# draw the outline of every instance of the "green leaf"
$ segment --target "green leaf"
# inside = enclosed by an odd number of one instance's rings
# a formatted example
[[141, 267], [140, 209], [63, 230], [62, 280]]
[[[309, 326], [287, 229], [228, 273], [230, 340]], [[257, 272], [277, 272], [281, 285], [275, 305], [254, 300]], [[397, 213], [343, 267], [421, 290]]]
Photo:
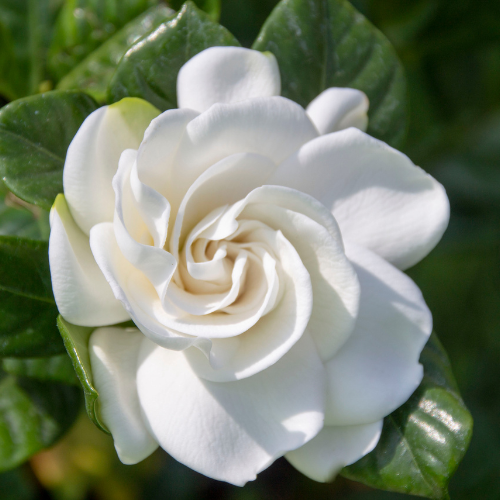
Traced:
[[162, 111], [177, 107], [176, 88], [177, 75], [183, 64], [198, 53], [211, 46], [239, 46], [238, 42], [226, 29], [210, 20], [207, 14], [201, 11], [191, 2], [186, 2], [177, 16], [173, 19], [163, 24], [152, 33], [139, 41], [127, 51], [120, 63], [110, 85], [108, 97], [109, 102], [115, 102], [125, 97], [139, 97], [145, 99]]
[[10, 236], [0, 236], [0, 276], [0, 290], [45, 302], [54, 305], [54, 299], [52, 290], [48, 257], [48, 242], [31, 240]]
[[[194, 0], [194, 2], [199, 9], [207, 13], [214, 22], [218, 22], [220, 17], [221, 11], [221, 0]], [[180, 10], [183, 4], [183, 0], [170, 0], [169, 5], [175, 10]]]
[[0, 236], [0, 312], [0, 356], [14, 356], [18, 357], [45, 356], [61, 353], [64, 349], [56, 328], [57, 309], [55, 305], [52, 291], [48, 258], [48, 242], [29, 240], [11, 236]]
[[2, 360], [2, 369], [7, 373], [18, 376], [23, 376], [31, 378], [35, 378], [39, 380], [63, 383], [73, 385], [79, 385], [71, 360], [66, 353], [54, 356], [28, 359], [6, 358]]
[[12, 100], [40, 91], [40, 87], [47, 78], [45, 67], [46, 57], [52, 34], [52, 29], [56, 16], [60, 9], [62, 0], [0, 0], [0, 94]]
[[65, 352], [63, 343], [57, 329], [56, 323], [58, 312], [56, 306], [40, 301], [27, 298], [0, 290], [0, 357], [23, 357], [48, 356]]
[[272, 52], [278, 60], [282, 81], [282, 95], [305, 106], [322, 91], [330, 87], [350, 87], [365, 91], [370, 101], [368, 134], [395, 146], [399, 145], [404, 138], [406, 126], [405, 96], [406, 92], [403, 70], [391, 45], [381, 32], [375, 28], [345, 0], [282, 0], [265, 23], [252, 48]]
[[0, 381], [0, 471], [12, 469], [40, 450], [51, 445], [69, 428], [76, 418], [79, 412], [81, 397], [79, 389], [69, 385], [44, 382], [29, 378], [5, 375]]
[[70, 89], [77, 89], [84, 90], [99, 102], [105, 102], [107, 88], [119, 62], [129, 47], [144, 35], [149, 33], [155, 29], [163, 22], [174, 15], [174, 11], [163, 5], [159, 5], [149, 10], [133, 20], [87, 57], [60, 81], [56, 88], [63, 90]]
[[57, 19], [53, 40], [49, 50], [48, 63], [49, 69], [54, 78], [58, 80], [71, 70], [81, 61], [127, 23], [149, 8], [158, 3], [158, 0], [66, 0], [64, 5]]
[[77, 376], [82, 386], [84, 393], [86, 410], [89, 417], [94, 423], [99, 428], [104, 432], [109, 433], [105, 425], [99, 420], [98, 411], [98, 393], [93, 385], [93, 381], [88, 348], [89, 337], [95, 328], [89, 327], [84, 327], [71, 324], [59, 316], [57, 320], [57, 324], [65, 346], [73, 364]]
[[4, 182], [0, 180], [0, 235], [14, 235], [26, 238], [48, 240], [50, 228], [49, 225], [49, 214], [38, 207], [30, 206], [10, 193], [5, 186]]
[[32, 479], [24, 468], [16, 468], [18, 469], [8, 471], [0, 474], [0, 491], [2, 491], [2, 500], [36, 500], [38, 496], [36, 487]]
[[67, 149], [71, 141], [86, 117], [98, 107], [95, 101], [89, 96], [81, 92], [71, 91], [53, 91], [15, 101], [0, 109], [0, 173], [9, 189], [21, 199], [49, 210], [57, 194], [62, 192], [62, 173]]
[[385, 419], [382, 435], [378, 445], [372, 452], [354, 464], [342, 470], [342, 475], [346, 477], [380, 489], [416, 495], [439, 500], [448, 498], [447, 486], [450, 479], [464, 455], [472, 435], [472, 418], [461, 398], [446, 353], [434, 333], [423, 350], [420, 360], [424, 367], [424, 379], [409, 401]]

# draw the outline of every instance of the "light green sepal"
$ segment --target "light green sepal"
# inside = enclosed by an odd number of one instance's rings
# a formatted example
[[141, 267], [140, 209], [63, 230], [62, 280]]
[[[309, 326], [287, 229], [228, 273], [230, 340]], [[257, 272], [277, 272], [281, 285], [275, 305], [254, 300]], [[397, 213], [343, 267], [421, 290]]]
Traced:
[[108, 106], [108, 111], [111, 112], [118, 111], [126, 125], [130, 130], [130, 131], [138, 136], [139, 141], [142, 141], [144, 133], [153, 119], [157, 117], [161, 112], [154, 106], [145, 100], [135, 97], [125, 97], [119, 101]]
[[99, 395], [93, 384], [93, 380], [88, 347], [90, 336], [95, 329], [94, 327], [84, 327], [71, 324], [59, 316], [57, 320], [57, 324], [66, 348], [84, 392], [86, 410], [89, 417], [99, 429], [109, 434], [110, 433], [100, 418], [98, 408], [98, 399]]

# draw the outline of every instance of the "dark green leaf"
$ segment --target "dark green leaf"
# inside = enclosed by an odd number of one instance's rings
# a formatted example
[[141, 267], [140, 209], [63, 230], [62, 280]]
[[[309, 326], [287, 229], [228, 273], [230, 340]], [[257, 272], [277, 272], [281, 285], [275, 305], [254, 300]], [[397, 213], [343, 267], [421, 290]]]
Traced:
[[99, 102], [105, 102], [107, 88], [119, 62], [129, 47], [144, 35], [149, 33], [174, 14], [172, 10], [163, 5], [159, 5], [149, 10], [132, 21], [114, 35], [100, 47], [88, 56], [59, 82], [57, 88], [62, 90], [69, 89], [79, 89], [87, 92]]
[[62, 173], [67, 149], [71, 141], [86, 117], [98, 107], [95, 101], [89, 96], [81, 92], [71, 91], [55, 91], [18, 100], [0, 109], [0, 172], [8, 188], [21, 199], [49, 210], [57, 194], [62, 192]]
[[472, 418], [461, 398], [456, 385], [448, 358], [434, 333], [423, 351], [420, 360], [424, 367], [424, 379], [409, 401], [385, 419], [381, 438], [375, 450], [359, 461], [343, 470], [342, 474], [346, 477], [380, 489], [422, 496], [433, 499], [449, 499], [447, 489], [448, 483], [465, 453], [472, 435]]
[[64, 346], [57, 329], [56, 323], [58, 312], [56, 306], [37, 300], [27, 298], [0, 290], [0, 357], [29, 357], [48, 356], [64, 352]]
[[18, 469], [8, 471], [0, 474], [0, 490], [2, 493], [2, 500], [35, 500], [37, 497], [35, 484], [23, 468], [16, 468]]
[[10, 236], [0, 236], [0, 285], [0, 290], [8, 292], [28, 298], [54, 304], [54, 299], [52, 290], [48, 257], [48, 242], [31, 240]]
[[57, 309], [54, 303], [48, 259], [48, 242], [29, 240], [11, 236], [0, 236], [0, 316], [0, 356], [28, 357], [33, 356], [45, 356], [61, 353], [64, 349], [56, 328]]
[[[216, 22], [219, 20], [221, 12], [221, 0], [193, 0], [197, 7], [207, 13], [214, 22]], [[178, 10], [182, 8], [183, 0], [170, 0], [169, 4], [174, 10]]]
[[111, 82], [109, 92], [109, 102], [115, 102], [125, 97], [139, 97], [145, 99], [162, 111], [177, 107], [176, 88], [177, 75], [182, 65], [195, 55], [205, 49], [212, 46], [236, 46], [240, 44], [226, 29], [210, 20], [207, 14], [201, 11], [191, 2], [187, 2], [177, 16], [172, 20], [163, 24], [152, 33], [143, 38], [130, 48], [121, 61]]
[[7, 373], [18, 376], [23, 376], [31, 378], [35, 378], [39, 380], [63, 383], [73, 385], [79, 385], [71, 360], [66, 353], [58, 355], [40, 358], [21, 359], [15, 358], [6, 358], [2, 360], [2, 369]]
[[13, 100], [39, 91], [47, 77], [45, 70], [46, 55], [52, 34], [52, 27], [63, 0], [0, 0], [0, 93], [9, 99]]
[[156, 4], [159, 0], [67, 0], [57, 19], [54, 36], [49, 53], [48, 67], [54, 77], [57, 81], [72, 69], [89, 54], [107, 40], [119, 29], [150, 7]]
[[0, 180], [0, 235], [14, 235], [26, 238], [47, 240], [49, 235], [49, 213], [37, 207], [30, 206], [16, 197], [6, 189], [4, 182]]
[[400, 144], [405, 134], [406, 121], [405, 100], [405, 81], [402, 68], [393, 49], [388, 40], [345, 0], [282, 0], [271, 14], [253, 46], [257, 50], [272, 52], [277, 57], [282, 79], [282, 94], [304, 106], [321, 92], [330, 87], [350, 87], [360, 89], [366, 93], [370, 101], [368, 133], [392, 145]]
[[70, 385], [54, 383], [48, 383], [24, 377], [15, 377], [7, 374], [0, 381], [0, 471], [4, 471], [15, 467], [40, 450], [53, 444], [70, 426], [76, 418], [79, 412], [81, 397], [79, 389]]
[[99, 396], [97, 390], [94, 388], [88, 348], [89, 337], [95, 328], [89, 327], [76, 326], [66, 321], [59, 315], [57, 322], [64, 343], [84, 392], [85, 398], [85, 404], [88, 416], [95, 424], [98, 427], [105, 432], [109, 433], [104, 424], [99, 419], [97, 405]]

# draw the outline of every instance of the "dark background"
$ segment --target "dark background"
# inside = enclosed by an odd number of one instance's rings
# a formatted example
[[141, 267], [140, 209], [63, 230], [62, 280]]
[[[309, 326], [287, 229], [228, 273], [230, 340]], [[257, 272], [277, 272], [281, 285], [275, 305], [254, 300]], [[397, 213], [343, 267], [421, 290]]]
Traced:
[[[500, 0], [352, 0], [353, 4], [392, 41], [405, 67], [408, 83], [409, 115], [408, 140], [403, 150], [415, 163], [434, 175], [447, 189], [452, 208], [450, 226], [441, 243], [425, 260], [408, 272], [422, 290], [434, 316], [435, 329], [448, 352], [463, 396], [475, 420], [474, 434], [470, 448], [449, 487], [452, 500], [500, 500], [500, 99]], [[177, 463], [161, 451], [135, 467], [121, 465], [116, 458], [110, 438], [98, 432], [84, 414], [70, 434], [51, 450], [41, 453], [20, 469], [0, 476], [0, 498], [21, 500], [51, 498], [58, 500], [97, 499], [101, 500], [226, 499], [237, 500], [288, 499], [396, 500], [410, 497], [373, 490], [341, 478], [328, 485], [318, 484], [302, 476], [282, 459], [242, 489], [210, 480]], [[273, 0], [223, 0], [221, 22], [246, 46], [251, 45], [264, 21], [277, 2]]]

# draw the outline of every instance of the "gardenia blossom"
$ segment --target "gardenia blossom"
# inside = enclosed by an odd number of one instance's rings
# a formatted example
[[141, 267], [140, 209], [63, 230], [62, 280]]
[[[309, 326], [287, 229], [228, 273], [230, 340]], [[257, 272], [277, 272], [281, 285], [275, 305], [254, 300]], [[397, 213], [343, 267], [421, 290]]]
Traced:
[[[99, 393], [100, 418], [110, 431], [121, 462], [134, 465], [160, 446], [181, 463], [210, 477], [242, 486], [283, 454], [294, 467], [315, 480], [325, 481], [372, 450], [379, 440], [383, 418], [404, 403], [418, 386], [424, 373], [418, 359], [432, 329], [432, 317], [417, 286], [402, 271], [422, 259], [437, 244], [447, 225], [450, 207], [443, 187], [401, 153], [366, 134], [368, 101], [362, 91], [334, 88], [322, 92], [306, 109], [280, 95], [280, 73], [273, 55], [236, 47], [214, 47], [201, 52], [183, 66], [177, 78], [178, 108], [161, 113], [142, 99], [127, 99], [98, 109], [85, 120], [69, 147], [64, 168], [64, 194], [58, 197], [52, 210], [49, 254], [54, 294], [61, 315], [72, 324], [96, 327], [89, 344], [93, 381]], [[132, 319], [137, 329], [111, 326]]]

